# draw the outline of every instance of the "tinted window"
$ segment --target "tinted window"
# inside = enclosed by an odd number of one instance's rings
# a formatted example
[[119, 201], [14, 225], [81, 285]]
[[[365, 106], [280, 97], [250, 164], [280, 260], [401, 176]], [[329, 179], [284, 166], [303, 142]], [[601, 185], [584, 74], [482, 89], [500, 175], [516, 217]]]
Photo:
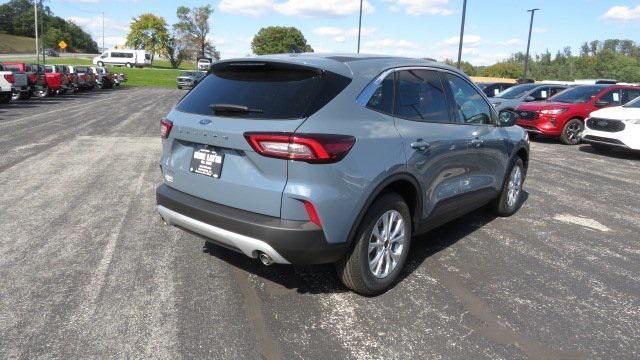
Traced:
[[492, 124], [492, 114], [490, 106], [484, 99], [479, 92], [466, 81], [459, 77], [451, 74], [446, 74], [456, 105], [456, 116], [460, 122], [470, 124]]
[[640, 89], [627, 89], [623, 90], [622, 102], [623, 104], [633, 100], [639, 97], [640, 95]]
[[549, 96], [549, 89], [546, 87], [541, 87], [530, 93], [529, 96], [538, 101], [547, 99]]
[[553, 101], [559, 102], [572, 103], [583, 103], [588, 101], [594, 96], [598, 94], [603, 88], [599, 86], [578, 86], [564, 91], [553, 97]]
[[393, 95], [394, 97], [393, 89], [394, 79], [394, 74], [390, 74], [380, 83], [374, 92], [366, 106], [371, 109], [389, 114], [393, 114]]
[[640, 97], [637, 97], [636, 99], [624, 105], [624, 107], [631, 108], [640, 108]]
[[308, 67], [276, 63], [254, 62], [238, 62], [234, 63], [218, 63], [208, 76], [178, 104], [177, 110], [206, 115], [213, 115], [211, 105], [234, 105], [247, 107], [254, 110], [249, 112], [231, 111], [227, 113], [219, 112], [215, 115], [248, 118], [288, 119], [308, 117], [328, 103], [350, 83], [351, 79], [329, 72]]
[[514, 99], [523, 96], [528, 92], [538, 86], [534, 84], [522, 84], [515, 86], [511, 87], [495, 97], [501, 98], [508, 99]]
[[151, 58], [150, 54], [145, 54], [145, 60], [150, 60]]
[[396, 87], [395, 114], [400, 117], [407, 119], [429, 122], [450, 122], [448, 107], [443, 84], [437, 72], [425, 70], [406, 70], [397, 72], [396, 77]]
[[6, 65], [5, 63], [4, 68], [5, 70], [14, 72], [18, 72], [20, 71], [20, 67], [17, 65]]
[[495, 85], [486, 86], [483, 88], [482, 88], [484, 93], [489, 97], [493, 97], [500, 93], [500, 86], [499, 84], [495, 84]]
[[611, 104], [620, 104], [621, 100], [621, 89], [618, 89], [607, 92], [601, 96], [600, 100], [603, 100]]
[[550, 96], [554, 96], [558, 93], [566, 89], [567, 88], [561, 87], [551, 87], [550, 90]]

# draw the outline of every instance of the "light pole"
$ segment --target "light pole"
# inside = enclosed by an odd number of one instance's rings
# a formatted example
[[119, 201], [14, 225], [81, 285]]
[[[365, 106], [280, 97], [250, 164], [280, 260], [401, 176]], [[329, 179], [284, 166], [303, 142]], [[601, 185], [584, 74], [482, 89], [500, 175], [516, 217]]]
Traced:
[[39, 63], [40, 57], [38, 42], [38, 16], [37, 1], [34, 1], [34, 18], [35, 22], [34, 26], [35, 34], [36, 57], [37, 57], [36, 62]]
[[531, 13], [530, 25], [528, 38], [526, 54], [525, 60], [524, 75], [525, 80], [527, 77], [528, 71], [529, 55], [531, 39], [532, 31], [532, 27], [533, 23], [534, 15], [536, 11], [541, 10], [538, 8], [534, 8], [536, 9], [531, 9], [526, 11]]
[[360, 0], [360, 6], [359, 19], [358, 36], [357, 53], [360, 53], [361, 32], [362, 16], [363, 4], [363, 0]]
[[458, 59], [457, 64], [457, 68], [460, 69], [461, 65], [461, 61], [462, 51], [464, 32], [466, 13], [467, 0], [464, 0], [463, 5], [463, 11], [462, 15], [461, 26], [459, 44]]

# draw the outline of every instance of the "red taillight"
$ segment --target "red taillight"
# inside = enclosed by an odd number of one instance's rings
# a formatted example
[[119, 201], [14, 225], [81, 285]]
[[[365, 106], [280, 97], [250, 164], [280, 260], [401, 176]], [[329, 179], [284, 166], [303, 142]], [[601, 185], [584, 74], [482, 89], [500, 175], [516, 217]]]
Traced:
[[15, 78], [13, 74], [5, 74], [4, 76], [5, 80], [9, 82], [10, 83], [15, 83]]
[[339, 161], [345, 157], [355, 143], [355, 139], [353, 136], [320, 134], [300, 134], [278, 133], [245, 133], [244, 136], [255, 151], [260, 154], [265, 156], [293, 160], [298, 160], [313, 163], [333, 163]]
[[309, 217], [310, 221], [320, 227], [322, 227], [320, 220], [320, 219], [314, 206], [311, 202], [307, 201], [304, 201], [304, 205]]
[[36, 84], [37, 82], [37, 76], [34, 74], [29, 74], [28, 76], [28, 80], [30, 84]]
[[168, 138], [169, 135], [173, 126], [173, 123], [170, 121], [166, 119], [162, 119], [160, 122], [161, 128], [161, 138], [164, 139]]

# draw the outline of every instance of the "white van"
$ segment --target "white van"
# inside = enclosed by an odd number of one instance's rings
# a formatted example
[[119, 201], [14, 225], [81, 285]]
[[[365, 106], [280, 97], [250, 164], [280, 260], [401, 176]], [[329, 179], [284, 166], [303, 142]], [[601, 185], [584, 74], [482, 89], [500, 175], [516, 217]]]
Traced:
[[123, 65], [130, 68], [135, 66], [136, 67], [151, 66], [151, 55], [144, 50], [117, 50], [113, 49], [105, 52], [98, 56], [93, 58], [93, 64], [101, 67], [107, 64], [116, 65]]

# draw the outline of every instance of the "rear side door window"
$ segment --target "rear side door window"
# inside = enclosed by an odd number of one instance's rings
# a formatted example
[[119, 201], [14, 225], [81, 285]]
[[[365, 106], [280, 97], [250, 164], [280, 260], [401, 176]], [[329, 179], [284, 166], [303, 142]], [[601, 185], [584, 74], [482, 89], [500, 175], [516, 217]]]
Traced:
[[548, 87], [542, 87], [529, 94], [537, 101], [545, 100], [550, 97], [550, 88]]
[[454, 105], [455, 116], [460, 123], [481, 125], [484, 124], [493, 124], [493, 113], [489, 104], [473, 86], [461, 78], [448, 72], [445, 76], [449, 84], [455, 104]]
[[564, 90], [566, 88], [556, 87], [551, 87], [550, 89], [550, 93], [549, 97], [551, 97]]
[[395, 98], [395, 115], [408, 120], [439, 123], [449, 123], [451, 122], [447, 100], [444, 87], [441, 79], [437, 72], [429, 70], [414, 69], [416, 70], [401, 70], [396, 73]]

